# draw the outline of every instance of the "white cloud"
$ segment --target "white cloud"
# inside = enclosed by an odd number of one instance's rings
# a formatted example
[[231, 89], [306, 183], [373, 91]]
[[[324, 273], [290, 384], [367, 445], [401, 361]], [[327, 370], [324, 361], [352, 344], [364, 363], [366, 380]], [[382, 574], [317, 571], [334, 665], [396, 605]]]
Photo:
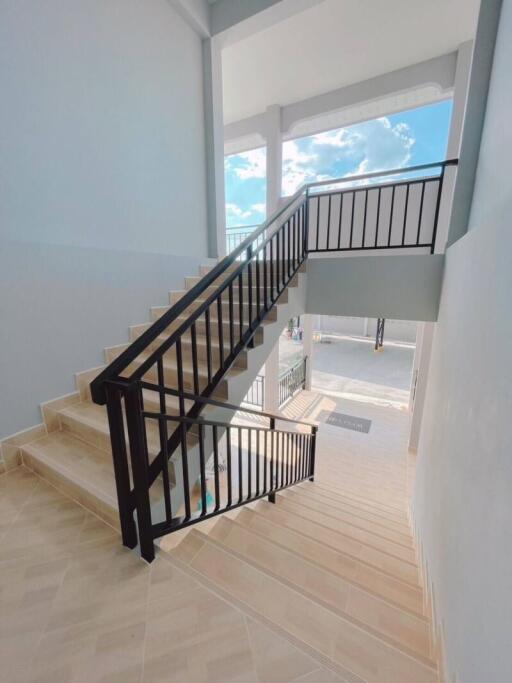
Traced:
[[265, 148], [260, 148], [254, 150], [230, 156], [226, 158], [226, 169], [234, 172], [240, 179], [259, 178], [266, 178], [266, 152]]
[[415, 141], [408, 126], [402, 123], [392, 125], [387, 116], [347, 128], [318, 134], [310, 137], [285, 143], [283, 151], [283, 193], [287, 195], [293, 194], [299, 186], [307, 182], [335, 177], [364, 174], [374, 171], [406, 166], [411, 156], [411, 151]]
[[251, 205], [251, 211], [255, 213], [262, 213], [264, 214], [266, 210], [266, 204], [264, 203], [256, 203]]
[[226, 203], [226, 213], [228, 218], [244, 219], [249, 218], [252, 212], [249, 210], [244, 211], [237, 205], [233, 203]]

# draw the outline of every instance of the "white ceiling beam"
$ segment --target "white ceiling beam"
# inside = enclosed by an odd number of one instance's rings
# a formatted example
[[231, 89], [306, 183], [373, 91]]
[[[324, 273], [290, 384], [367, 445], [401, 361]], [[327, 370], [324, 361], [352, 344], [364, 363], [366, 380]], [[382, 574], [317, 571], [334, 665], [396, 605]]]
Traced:
[[[282, 107], [282, 132], [284, 137], [289, 139], [295, 136], [312, 134], [344, 125], [350, 125], [376, 116], [390, 114], [411, 107], [442, 99], [450, 95], [454, 86], [457, 63], [457, 52], [453, 52], [326, 93], [291, 104]], [[257, 140], [264, 140], [265, 128], [265, 112], [224, 125], [225, 148], [228, 153], [245, 151], [254, 147]], [[381, 106], [372, 106], [381, 102]]]

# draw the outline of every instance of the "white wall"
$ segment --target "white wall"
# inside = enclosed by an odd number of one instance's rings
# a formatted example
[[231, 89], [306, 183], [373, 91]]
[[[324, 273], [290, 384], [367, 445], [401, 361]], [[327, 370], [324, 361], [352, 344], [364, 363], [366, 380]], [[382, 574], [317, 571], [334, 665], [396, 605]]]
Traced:
[[512, 680], [512, 661], [510, 657], [510, 635], [512, 631], [512, 360], [511, 348], [512, 236], [512, 177], [510, 173], [512, 90], [510, 86], [510, 66], [512, 62], [512, 0], [504, 0], [502, 9], [468, 233], [448, 250], [439, 316], [436, 328], [423, 426], [420, 439], [413, 512], [434, 590], [437, 614], [444, 627], [448, 681], [456, 674], [458, 683], [500, 683]]
[[165, 0], [6, 0], [0, 3], [0, 180], [1, 238], [6, 239], [143, 251], [207, 255], [206, 229], [204, 119], [201, 39]]
[[198, 264], [207, 254], [207, 228], [202, 39], [165, 0], [0, 0], [0, 439], [41, 421], [37, 404], [73, 390], [73, 373], [102, 363], [102, 347], [127, 341], [127, 325], [147, 321], [150, 304], [166, 304], [168, 290], [183, 288], [183, 275], [196, 274]]

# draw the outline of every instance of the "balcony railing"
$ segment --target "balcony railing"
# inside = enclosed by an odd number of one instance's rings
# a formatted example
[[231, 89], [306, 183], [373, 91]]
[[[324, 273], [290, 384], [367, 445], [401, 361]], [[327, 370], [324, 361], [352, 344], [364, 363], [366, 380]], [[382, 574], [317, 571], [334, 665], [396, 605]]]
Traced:
[[297, 393], [300, 389], [304, 389], [306, 380], [306, 371], [307, 357], [303, 357], [292, 366], [284, 371], [279, 378], [279, 406], [280, 408]]

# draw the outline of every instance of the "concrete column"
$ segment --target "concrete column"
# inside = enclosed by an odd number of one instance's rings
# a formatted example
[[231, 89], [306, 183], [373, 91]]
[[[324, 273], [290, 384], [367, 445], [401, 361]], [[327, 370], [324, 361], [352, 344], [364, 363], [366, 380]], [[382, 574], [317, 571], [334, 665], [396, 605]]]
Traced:
[[409, 442], [409, 448], [417, 450], [419, 442], [421, 426], [425, 400], [433, 339], [435, 327], [435, 323], [430, 322], [418, 324], [417, 343], [416, 353], [418, 357], [417, 363], [415, 355], [416, 374], [413, 373], [413, 384], [415, 381], [415, 393], [413, 404]]
[[[266, 197], [267, 217], [277, 210], [281, 196], [282, 180], [282, 145], [281, 122], [281, 109], [277, 104], [266, 109], [265, 135], [266, 139]], [[279, 342], [277, 342], [266, 361], [265, 366], [264, 409], [273, 412], [279, 410]]]
[[[473, 41], [468, 41], [460, 45], [458, 50], [454, 88], [452, 116], [450, 126], [446, 155], [446, 159], [458, 158], [460, 154], [461, 141], [471, 67], [473, 45]], [[435, 253], [445, 253], [446, 245], [448, 238], [453, 201], [453, 197], [457, 173], [457, 167], [446, 167], [440, 211]]]
[[226, 252], [226, 234], [224, 163], [224, 134], [223, 111], [222, 72], [221, 50], [219, 42], [215, 38], [203, 39], [203, 58], [206, 164], [207, 184], [208, 232], [208, 240], [209, 256], [214, 257], [223, 257]]
[[281, 107], [278, 105], [273, 105], [267, 108], [265, 116], [266, 150], [266, 197], [267, 217], [277, 210], [281, 196], [282, 188], [282, 145], [281, 120]]
[[276, 412], [279, 408], [279, 340], [278, 340], [267, 358], [265, 365], [264, 398], [264, 410], [272, 412]]
[[313, 351], [313, 315], [309, 314], [304, 314], [301, 318], [303, 329], [303, 353], [306, 358], [307, 356], [305, 390], [311, 390], [312, 384]]

